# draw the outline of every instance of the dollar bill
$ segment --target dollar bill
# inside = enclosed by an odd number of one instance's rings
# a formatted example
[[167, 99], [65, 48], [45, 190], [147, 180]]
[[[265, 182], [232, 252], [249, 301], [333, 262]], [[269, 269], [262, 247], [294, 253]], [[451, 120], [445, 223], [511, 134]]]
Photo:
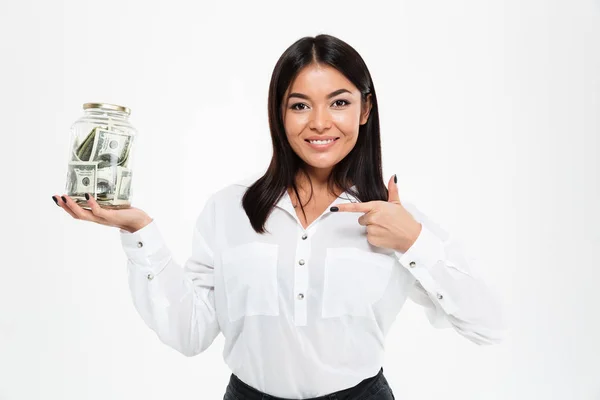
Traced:
[[117, 182], [115, 192], [114, 204], [125, 204], [130, 202], [131, 192], [132, 170], [122, 167], [117, 167]]
[[76, 155], [80, 161], [95, 161], [95, 159], [91, 158], [94, 153], [97, 146], [98, 138], [97, 131], [99, 127], [94, 127], [91, 132], [90, 132], [79, 146], [76, 152]]
[[113, 165], [122, 165], [128, 156], [132, 141], [133, 136], [125, 133], [96, 128], [95, 138], [93, 148], [91, 155], [91, 161], [99, 161], [99, 169]]
[[76, 161], [71, 161], [68, 166], [67, 187], [67, 192], [69, 196], [83, 198], [87, 192], [92, 195], [96, 193], [98, 162]]
[[97, 173], [97, 200], [111, 200], [114, 198], [116, 186], [118, 175], [118, 166], [111, 166], [106, 167], [102, 168], [98, 168]]
[[120, 161], [119, 159], [118, 165], [122, 167], [127, 167], [128, 162], [130, 153], [132, 147], [133, 141], [133, 135], [131, 140], [124, 156]]

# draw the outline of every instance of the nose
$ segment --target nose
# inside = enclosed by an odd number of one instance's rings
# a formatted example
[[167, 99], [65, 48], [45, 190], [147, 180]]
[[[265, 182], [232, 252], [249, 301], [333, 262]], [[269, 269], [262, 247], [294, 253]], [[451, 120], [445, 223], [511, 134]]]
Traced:
[[309, 128], [316, 131], [321, 132], [331, 127], [331, 119], [330, 114], [328, 110], [321, 107], [315, 107], [310, 120], [309, 124]]

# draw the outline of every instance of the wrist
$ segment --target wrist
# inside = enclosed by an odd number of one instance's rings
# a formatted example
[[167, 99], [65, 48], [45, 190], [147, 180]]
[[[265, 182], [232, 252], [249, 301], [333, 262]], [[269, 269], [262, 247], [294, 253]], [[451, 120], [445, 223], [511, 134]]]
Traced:
[[146, 215], [141, 220], [121, 228], [122, 229], [129, 232], [130, 233], [134, 233], [139, 230], [143, 228], [152, 222], [153, 220], [150, 216]]

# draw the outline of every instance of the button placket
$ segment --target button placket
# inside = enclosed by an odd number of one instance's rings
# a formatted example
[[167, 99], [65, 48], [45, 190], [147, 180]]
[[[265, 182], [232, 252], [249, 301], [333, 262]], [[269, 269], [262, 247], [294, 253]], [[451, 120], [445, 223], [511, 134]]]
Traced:
[[294, 309], [295, 313], [294, 317], [295, 323], [298, 326], [306, 325], [307, 317], [307, 302], [306, 297], [308, 286], [309, 270], [308, 272], [310, 249], [310, 240], [308, 240], [309, 233], [300, 227], [299, 228], [295, 257], [294, 260], [294, 280], [293, 293]]

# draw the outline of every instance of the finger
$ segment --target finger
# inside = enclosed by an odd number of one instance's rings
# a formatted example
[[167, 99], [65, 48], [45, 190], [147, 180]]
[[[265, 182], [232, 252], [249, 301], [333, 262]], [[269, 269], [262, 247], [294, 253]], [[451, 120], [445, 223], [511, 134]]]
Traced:
[[377, 201], [370, 201], [372, 202], [355, 203], [351, 203], [337, 204], [336, 206], [339, 212], [361, 212], [365, 213], [369, 212], [374, 209], [377, 205]]
[[362, 215], [358, 220], [359, 224], [363, 226], [374, 225], [380, 225], [382, 221], [381, 220], [381, 214], [377, 213], [377, 209], [372, 210], [372, 211]]
[[59, 197], [57, 195], [54, 195], [53, 194], [52, 199], [58, 207], [60, 207], [59, 200], [58, 201]]
[[73, 211], [69, 208], [63, 200], [61, 196], [57, 195], [55, 195], [56, 201], [57, 205], [67, 212], [70, 215], [74, 218], [77, 219], [77, 217]]
[[85, 196], [89, 206], [90, 206], [92, 214], [101, 219], [106, 220], [108, 216], [107, 214], [108, 212], [99, 205], [94, 197], [86, 193]]
[[358, 223], [363, 226], [366, 226], [370, 224], [370, 217], [369, 219], [370, 214], [366, 213], [368, 214], [363, 214], [362, 216], [358, 218]]
[[68, 195], [62, 196], [65, 201], [66, 205], [75, 215], [77, 219], [80, 219], [100, 223], [103, 221], [98, 217], [94, 215], [91, 211], [84, 209], [80, 206], [72, 199]]
[[393, 175], [388, 183], [388, 202], [395, 202], [400, 203], [400, 201], [397, 184], [397, 179], [396, 175]]

